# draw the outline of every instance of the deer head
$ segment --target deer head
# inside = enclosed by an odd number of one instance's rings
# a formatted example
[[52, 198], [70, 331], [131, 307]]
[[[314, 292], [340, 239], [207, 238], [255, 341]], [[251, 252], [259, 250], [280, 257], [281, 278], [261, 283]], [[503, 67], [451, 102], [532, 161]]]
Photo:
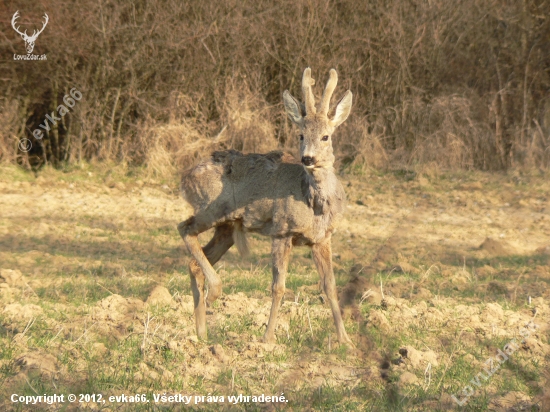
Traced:
[[337, 84], [338, 79], [336, 70], [331, 69], [328, 81], [318, 107], [316, 107], [312, 89], [315, 82], [311, 77], [311, 68], [306, 68], [303, 73], [302, 86], [305, 104], [300, 104], [287, 90], [283, 94], [285, 109], [291, 121], [300, 128], [300, 157], [303, 165], [309, 173], [318, 168], [329, 169], [333, 167], [334, 159], [331, 137], [335, 129], [346, 120], [350, 112], [352, 104], [352, 93], [348, 90], [337, 104], [334, 114], [330, 119], [328, 115], [331, 97]]
[[45, 19], [43, 26], [39, 31], [34, 30], [32, 35], [30, 36], [27, 35], [26, 30], [22, 33], [16, 25], [16, 21], [19, 17], [19, 13], [17, 10], [14, 14], [11, 22], [14, 29], [18, 34], [20, 34], [26, 45], [27, 53], [30, 54], [32, 53], [34, 48], [36, 39], [44, 29], [48, 23], [49, 19], [48, 15], [45, 13], [44, 17]]

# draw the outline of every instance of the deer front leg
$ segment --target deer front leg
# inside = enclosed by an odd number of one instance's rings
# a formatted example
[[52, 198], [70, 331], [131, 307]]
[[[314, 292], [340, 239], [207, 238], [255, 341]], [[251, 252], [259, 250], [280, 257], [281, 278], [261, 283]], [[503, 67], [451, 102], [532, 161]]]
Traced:
[[336, 329], [338, 339], [340, 343], [347, 344], [353, 347], [354, 346], [351, 340], [348, 336], [345, 329], [338, 302], [335, 279], [333, 273], [332, 262], [331, 241], [330, 238], [321, 243], [312, 246], [313, 258], [318, 271], [323, 289], [326, 295], [331, 308]]
[[205, 276], [209, 287], [207, 299], [210, 303], [214, 302], [222, 293], [221, 281], [219, 277], [206, 256], [198, 240], [198, 234], [209, 228], [198, 227], [194, 217], [191, 217], [178, 225], [178, 230], [189, 252], [195, 260]]
[[[194, 310], [196, 325], [197, 336], [202, 339], [207, 339], [206, 322], [205, 283], [205, 276], [198, 263], [195, 259], [192, 259], [189, 265], [192, 291], [194, 303]], [[233, 244], [233, 236], [232, 238], [233, 228], [231, 224], [217, 226], [214, 235], [210, 241], [202, 250], [211, 265], [215, 264]]]
[[274, 332], [276, 327], [278, 313], [281, 301], [285, 291], [285, 282], [290, 254], [292, 247], [292, 238], [288, 237], [289, 238], [273, 238], [272, 245], [272, 273], [273, 277], [272, 284], [272, 304], [267, 328], [263, 338], [264, 343], [275, 343], [276, 341]]

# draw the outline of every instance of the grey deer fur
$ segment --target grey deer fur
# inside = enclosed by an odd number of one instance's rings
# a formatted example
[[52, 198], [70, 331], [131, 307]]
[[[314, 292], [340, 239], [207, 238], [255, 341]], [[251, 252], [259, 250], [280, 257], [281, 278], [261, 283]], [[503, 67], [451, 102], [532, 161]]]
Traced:
[[[285, 280], [292, 245], [306, 245], [311, 247], [314, 261], [320, 276], [322, 286], [331, 308], [339, 342], [353, 346], [346, 332], [340, 311], [332, 265], [331, 238], [335, 221], [342, 213], [345, 205], [345, 193], [335, 174], [333, 166], [334, 160], [331, 138], [333, 131], [348, 117], [352, 103], [352, 93], [348, 90], [338, 103], [333, 118], [328, 117], [330, 100], [337, 83], [337, 72], [330, 69], [330, 76], [318, 108], [315, 104], [312, 89], [314, 84], [309, 67], [303, 73], [302, 83], [305, 105], [300, 104], [287, 90], [283, 93], [284, 106], [289, 117], [300, 129], [300, 165], [290, 156], [277, 151], [264, 154], [243, 154], [233, 150], [214, 152], [211, 158], [202, 162], [184, 174], [181, 185], [184, 197], [194, 209], [194, 216], [179, 224], [178, 229], [192, 257], [190, 270], [197, 335], [206, 339], [206, 303], [215, 301], [221, 294], [221, 280], [212, 266], [234, 243], [242, 254], [247, 252], [245, 232], [253, 232], [272, 237], [272, 305], [264, 342], [274, 342], [278, 310], [285, 290]], [[215, 227], [214, 236], [203, 249], [198, 242], [198, 234]], [[205, 294], [205, 277], [208, 282], [208, 289]]]

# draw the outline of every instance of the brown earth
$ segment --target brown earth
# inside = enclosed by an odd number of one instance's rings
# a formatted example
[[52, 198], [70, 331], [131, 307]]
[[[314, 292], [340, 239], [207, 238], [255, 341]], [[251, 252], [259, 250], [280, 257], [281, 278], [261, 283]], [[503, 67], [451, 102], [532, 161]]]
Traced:
[[[483, 367], [483, 361], [512, 339], [521, 339], [519, 332], [532, 321], [536, 324], [513, 359], [514, 365], [532, 371], [530, 380], [515, 390], [505, 390], [509, 369], [503, 369], [485, 384], [486, 410], [515, 410], [520, 407], [549, 408], [548, 401], [550, 346], [550, 272], [548, 248], [550, 244], [550, 213], [547, 179], [532, 178], [532, 186], [518, 187], [510, 177], [478, 174], [472, 183], [467, 176], [405, 181], [392, 175], [345, 178], [349, 199], [348, 211], [334, 238], [334, 264], [340, 290], [340, 301], [356, 349], [346, 351], [336, 343], [330, 310], [319, 291], [316, 274], [306, 249], [295, 249], [290, 271], [307, 283], [290, 283], [280, 313], [277, 345], [259, 343], [269, 315], [269, 240], [252, 237], [253, 256], [242, 262], [233, 250], [215, 267], [229, 285], [221, 299], [207, 310], [211, 342], [200, 342], [195, 335], [192, 299], [184, 270], [188, 258], [174, 227], [191, 213], [174, 189], [151, 180], [112, 185], [89, 178], [68, 182], [54, 173], [27, 181], [0, 179], [0, 329], [13, 353], [0, 359], [5, 372], [4, 393], [19, 390], [35, 377], [53, 379], [68, 389], [94, 379], [93, 365], [110, 377], [126, 366], [133, 390], [178, 391], [193, 394], [245, 392], [251, 394], [284, 392], [297, 406], [304, 393], [311, 397], [324, 388], [345, 388], [360, 405], [379, 391], [423, 399], [414, 410], [446, 410], [454, 405], [450, 395], [457, 394]], [[475, 369], [460, 382], [447, 373], [462, 359]], [[128, 342], [136, 342], [140, 358], [135, 364], [124, 364]], [[119, 383], [113, 388], [102, 386], [104, 393], [118, 394], [126, 388]], [[179, 361], [166, 361], [168, 352]], [[1, 396], [0, 405], [12, 408]]]

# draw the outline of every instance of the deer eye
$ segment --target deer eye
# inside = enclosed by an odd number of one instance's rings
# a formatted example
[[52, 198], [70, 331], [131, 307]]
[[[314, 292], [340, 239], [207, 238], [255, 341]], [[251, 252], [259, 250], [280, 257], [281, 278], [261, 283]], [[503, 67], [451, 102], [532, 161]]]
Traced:
[[324, 136], [323, 136], [321, 140], [324, 141], [328, 141], [329, 137], [330, 136], [326, 135]]
[[300, 136], [299, 134], [300, 141], [303, 141], [304, 140], [304, 136], [301, 134]]

